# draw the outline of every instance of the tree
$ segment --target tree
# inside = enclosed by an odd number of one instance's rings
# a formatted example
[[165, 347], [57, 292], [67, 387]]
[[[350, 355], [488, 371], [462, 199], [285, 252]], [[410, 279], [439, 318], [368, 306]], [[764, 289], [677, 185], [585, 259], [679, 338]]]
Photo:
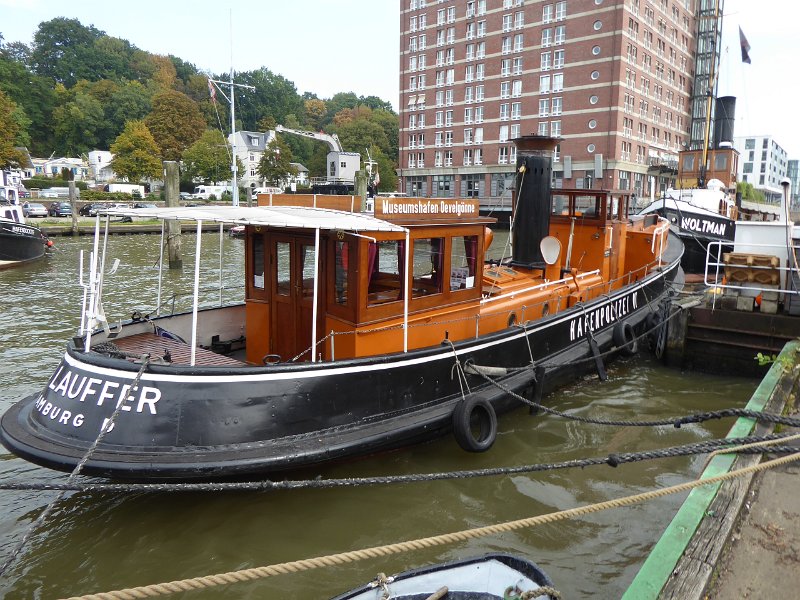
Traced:
[[56, 102], [56, 96], [51, 81], [28, 72], [23, 64], [11, 58], [0, 50], [0, 90], [4, 92], [22, 109], [31, 123], [26, 129], [30, 136], [31, 141], [29, 148], [32, 153], [40, 155], [49, 155], [53, 148], [53, 122], [52, 115]]
[[108, 146], [123, 130], [127, 121], [144, 119], [151, 110], [151, 97], [145, 86], [137, 81], [131, 81], [120, 87], [113, 94], [109, 102], [105, 107], [107, 127], [110, 136], [107, 142]]
[[100, 134], [105, 122], [103, 108], [100, 102], [95, 97], [80, 91], [73, 95], [73, 99], [54, 109], [53, 116], [55, 127], [55, 144], [57, 152], [67, 155], [76, 155], [95, 149], [100, 139]]
[[322, 100], [313, 98], [305, 100], [304, 105], [306, 120], [306, 127], [316, 131], [322, 129], [323, 123], [327, 113], [327, 108], [326, 103]]
[[276, 137], [267, 147], [259, 163], [258, 170], [259, 175], [273, 185], [279, 185], [283, 182], [291, 175], [296, 175], [297, 171], [295, 167], [290, 164], [294, 160], [289, 146], [279, 138]]
[[199, 139], [206, 127], [205, 121], [197, 104], [184, 94], [174, 90], [169, 90], [152, 97], [152, 110], [145, 120], [147, 126], [157, 143], [163, 160], [180, 160], [183, 153], [189, 146]]
[[111, 146], [111, 152], [115, 155], [111, 165], [114, 171], [120, 176], [132, 182], [137, 182], [145, 178], [160, 178], [162, 173], [162, 164], [158, 157], [159, 149], [151, 133], [143, 121], [139, 120], [134, 120], [127, 123], [123, 131]]
[[379, 191], [393, 191], [397, 189], [397, 176], [395, 171], [396, 167], [395, 161], [391, 158], [386, 156], [381, 149], [373, 145], [370, 149], [370, 156], [377, 164], [373, 169], [373, 177], [376, 172], [380, 174], [378, 187]]
[[20, 127], [14, 115], [20, 109], [7, 95], [0, 91], [0, 169], [18, 166], [23, 159], [22, 153], [15, 148], [20, 131]]
[[[206, 183], [226, 180], [230, 175], [230, 148], [223, 134], [219, 130], [207, 129], [198, 140], [183, 153], [183, 172], [190, 179], [200, 178]], [[240, 173], [245, 167], [237, 157], [237, 167]]]
[[98, 78], [98, 62], [93, 43], [105, 34], [92, 26], [86, 28], [76, 19], [68, 19], [64, 17], [58, 17], [40, 24], [34, 37], [31, 58], [32, 66], [37, 74], [51, 78], [68, 86], [72, 86], [80, 79], [94, 80]]

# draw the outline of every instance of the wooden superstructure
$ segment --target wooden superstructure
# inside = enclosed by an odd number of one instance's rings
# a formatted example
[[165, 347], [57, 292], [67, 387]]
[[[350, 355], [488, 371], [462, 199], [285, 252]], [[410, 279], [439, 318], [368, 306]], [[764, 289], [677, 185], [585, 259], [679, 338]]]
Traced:
[[[340, 231], [321, 232], [319, 258], [314, 256], [315, 242], [312, 232], [253, 226], [246, 227], [246, 331], [248, 364], [259, 365], [274, 361], [311, 360], [312, 327], [316, 327], [316, 359], [337, 360], [377, 355], [434, 346], [446, 339], [456, 341], [500, 331], [512, 325], [556, 313], [640, 279], [658, 265], [658, 254], [666, 246], [667, 228], [658, 225], [656, 217], [630, 218], [630, 193], [598, 190], [553, 190], [549, 234], [561, 243], [561, 251], [555, 264], [527, 268], [505, 263], [484, 265], [484, 257], [492, 239], [493, 218], [479, 216], [478, 201], [446, 198], [378, 198], [374, 210], [374, 217], [402, 226], [406, 233], [380, 232], [357, 234]], [[362, 199], [349, 196], [261, 195], [259, 205], [296, 205], [359, 212]], [[313, 322], [313, 291], [315, 258], [319, 276], [317, 320]], [[407, 319], [407, 338], [402, 334]]]

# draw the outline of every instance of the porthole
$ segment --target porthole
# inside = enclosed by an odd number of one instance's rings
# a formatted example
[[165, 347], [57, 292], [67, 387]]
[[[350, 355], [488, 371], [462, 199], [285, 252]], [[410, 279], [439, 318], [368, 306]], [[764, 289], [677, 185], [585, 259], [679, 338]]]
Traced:
[[603, 0], [595, 0], [595, 4], [597, 5], [601, 5], [603, 2]]
[[596, 70], [591, 73], [591, 78], [592, 80], [596, 80], [599, 79], [600, 75], [599, 71]]
[[591, 95], [589, 101], [590, 99], [590, 104], [594, 105], [598, 103], [599, 99], [597, 95]]
[[508, 325], [508, 327], [511, 327], [515, 325], [517, 321], [517, 317], [515, 313], [511, 312], [509, 316], [507, 321]]
[[602, 21], [598, 20], [594, 22], [593, 27], [595, 31], [599, 31], [602, 27]]
[[592, 153], [594, 153], [596, 148], [595, 145], [596, 144], [589, 144], [587, 147], [587, 152]]
[[592, 47], [592, 54], [596, 56], [597, 56], [600, 54], [601, 50], [600, 46], [596, 45]]
[[550, 307], [548, 303], [545, 303], [542, 308], [542, 317], [547, 317], [550, 313]]
[[588, 125], [590, 129], [595, 129], [597, 125], [597, 124], [596, 120], [592, 119], [590, 121], [589, 119]]

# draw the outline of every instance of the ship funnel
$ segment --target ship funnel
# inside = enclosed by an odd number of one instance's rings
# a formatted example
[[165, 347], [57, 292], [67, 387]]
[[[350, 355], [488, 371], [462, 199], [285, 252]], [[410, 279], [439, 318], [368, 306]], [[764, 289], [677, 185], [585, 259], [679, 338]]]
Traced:
[[733, 141], [735, 118], [735, 110], [736, 98], [732, 96], [717, 97], [715, 107], [714, 134], [714, 148], [716, 149], [733, 147]]
[[512, 266], [527, 268], [545, 268], [545, 261], [540, 247], [541, 241], [549, 235], [551, 197], [552, 153], [560, 140], [556, 138], [530, 135], [518, 138], [513, 140], [517, 148], [516, 177], [516, 200], [514, 210], [512, 234]]

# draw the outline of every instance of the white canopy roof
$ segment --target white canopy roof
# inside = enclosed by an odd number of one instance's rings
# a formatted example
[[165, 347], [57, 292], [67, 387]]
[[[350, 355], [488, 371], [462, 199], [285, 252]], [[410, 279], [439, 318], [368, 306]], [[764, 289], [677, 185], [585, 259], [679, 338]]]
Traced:
[[164, 220], [183, 220], [227, 223], [239, 225], [255, 225], [277, 227], [328, 230], [405, 232], [405, 228], [363, 213], [354, 213], [321, 208], [290, 206], [235, 207], [216, 206], [206, 207], [163, 207], [130, 209], [116, 208], [99, 212], [113, 216], [122, 216], [148, 218]]

